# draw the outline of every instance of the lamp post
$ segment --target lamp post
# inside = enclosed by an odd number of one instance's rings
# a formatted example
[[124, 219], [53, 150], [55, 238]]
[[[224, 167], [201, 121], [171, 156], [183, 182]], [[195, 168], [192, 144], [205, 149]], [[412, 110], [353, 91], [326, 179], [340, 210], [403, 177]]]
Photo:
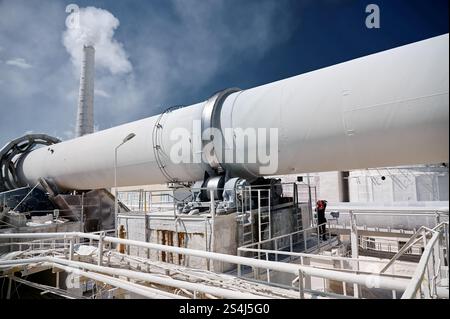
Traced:
[[118, 216], [118, 200], [117, 179], [117, 152], [120, 146], [121, 146], [136, 136], [134, 133], [129, 133], [123, 140], [119, 145], [115, 147], [114, 169], [114, 179], [115, 199], [115, 206], [114, 215], [115, 223], [114, 225], [115, 231], [114, 233], [117, 238]]

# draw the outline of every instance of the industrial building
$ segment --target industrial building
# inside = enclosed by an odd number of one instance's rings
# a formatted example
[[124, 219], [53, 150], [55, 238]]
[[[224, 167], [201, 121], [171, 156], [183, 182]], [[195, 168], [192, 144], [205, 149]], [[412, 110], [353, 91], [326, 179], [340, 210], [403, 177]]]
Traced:
[[[448, 219], [449, 87], [449, 35], [446, 34], [249, 89], [230, 88], [215, 93], [205, 100], [194, 105], [170, 108], [156, 116], [94, 132], [94, 81], [95, 47], [84, 45], [75, 138], [65, 141], [43, 134], [28, 134], [11, 141], [0, 150], [0, 262], [1, 298], [18, 298], [123, 299], [132, 298], [215, 299], [230, 298], [333, 299], [337, 298], [426, 299], [449, 299]], [[322, 114], [320, 126], [313, 123], [318, 114]]]

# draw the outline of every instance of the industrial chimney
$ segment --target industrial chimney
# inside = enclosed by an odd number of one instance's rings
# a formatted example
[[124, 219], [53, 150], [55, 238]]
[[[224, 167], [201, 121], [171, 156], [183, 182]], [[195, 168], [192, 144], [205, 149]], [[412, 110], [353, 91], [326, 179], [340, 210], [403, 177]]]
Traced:
[[76, 129], [76, 138], [87, 134], [93, 133], [94, 129], [94, 112], [93, 108], [94, 92], [95, 61], [95, 48], [91, 45], [84, 45], [83, 50], [83, 55], [81, 68], [80, 83], [79, 98], [77, 114]]

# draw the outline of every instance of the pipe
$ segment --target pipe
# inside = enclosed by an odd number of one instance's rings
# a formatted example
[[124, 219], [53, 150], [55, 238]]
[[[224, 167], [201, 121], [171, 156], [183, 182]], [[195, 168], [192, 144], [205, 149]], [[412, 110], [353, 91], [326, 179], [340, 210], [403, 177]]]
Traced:
[[129, 282], [119, 279], [99, 274], [92, 272], [88, 272], [80, 270], [80, 269], [68, 266], [62, 266], [61, 264], [53, 262], [49, 262], [47, 265], [63, 270], [69, 273], [74, 273], [78, 275], [108, 284], [113, 286], [118, 287], [145, 297], [153, 299], [187, 299], [187, 298], [177, 295], [162, 291], [152, 288]]
[[[17, 260], [15, 264], [24, 264], [42, 262], [46, 262], [56, 266], [54, 267], [62, 268], [61, 264], [66, 266], [98, 272], [105, 273], [110, 275], [123, 276], [137, 280], [141, 280], [167, 286], [206, 293], [221, 297], [233, 299], [266, 299], [267, 297], [224, 289], [219, 287], [212, 287], [201, 284], [182, 281], [150, 274], [133, 271], [129, 270], [95, 265], [82, 262], [71, 261], [52, 257], [45, 257], [41, 258], [30, 258], [27, 262], [27, 259]], [[0, 266], [8, 264], [0, 261]]]
[[[39, 178], [44, 178], [64, 190], [109, 188], [113, 185], [114, 149], [127, 134], [133, 133], [137, 136], [121, 148], [118, 161], [118, 186], [126, 186], [163, 183], [169, 181], [195, 181], [203, 179], [205, 171], [227, 170], [230, 176], [249, 178], [257, 176], [301, 173], [403, 165], [448, 162], [449, 144], [449, 60], [449, 34], [432, 38], [243, 91], [228, 90], [222, 94], [217, 94], [207, 101], [167, 112], [160, 115], [129, 123], [32, 151], [23, 155], [17, 166], [18, 178], [22, 184], [35, 184]], [[264, 134], [272, 128], [279, 129], [269, 136], [274, 139], [271, 144], [263, 133], [252, 144], [239, 142], [245, 134], [214, 140], [211, 150], [198, 150], [194, 146], [200, 143], [196, 125], [201, 122], [204, 128], [215, 128], [225, 135], [228, 130], [260, 129]], [[269, 150], [274, 157], [266, 163], [262, 157], [254, 162], [225, 158], [225, 152], [248, 155], [261, 150]], [[177, 146], [184, 147], [192, 160], [179, 163], [169, 156]], [[202, 152], [205, 157], [202, 161], [195, 161]], [[205, 156], [211, 151], [214, 156]]]
[[109, 274], [113, 275], [122, 276], [138, 280], [141, 280], [167, 286], [195, 291], [212, 294], [220, 297], [234, 299], [266, 299], [266, 297], [261, 296], [248, 293], [244, 293], [221, 288], [219, 287], [213, 287], [202, 284], [189, 282], [150, 274], [125, 269], [121, 269], [101, 266], [80, 262], [59, 259], [51, 257], [50, 259], [54, 262], [76, 267]]
[[[170, 252], [176, 254], [181, 254], [219, 261], [236, 264], [246, 265], [261, 268], [284, 272], [298, 275], [299, 269], [307, 276], [318, 277], [363, 285], [373, 282], [375, 275], [358, 274], [344, 273], [337, 271], [297, 265], [249, 258], [224, 254], [163, 245], [126, 239], [122, 239], [111, 237], [103, 237], [103, 241], [119, 244], [131, 245], [141, 247], [162, 251]], [[56, 237], [62, 238], [72, 236], [78, 236], [81, 238], [99, 240], [100, 236], [90, 234], [73, 232], [75, 233], [27, 233], [5, 234], [0, 234], [0, 238], [37, 238]], [[392, 290], [405, 290], [409, 282], [408, 280], [400, 279], [393, 279], [382, 275], [376, 277], [381, 288]]]
[[54, 287], [28, 281], [14, 276], [9, 277], [16, 282], [36, 289], [41, 290], [42, 290], [41, 295], [43, 294], [50, 293], [67, 298], [68, 299], [89, 299], [89, 298], [82, 296], [73, 295], [66, 291], [62, 289], [56, 288]]

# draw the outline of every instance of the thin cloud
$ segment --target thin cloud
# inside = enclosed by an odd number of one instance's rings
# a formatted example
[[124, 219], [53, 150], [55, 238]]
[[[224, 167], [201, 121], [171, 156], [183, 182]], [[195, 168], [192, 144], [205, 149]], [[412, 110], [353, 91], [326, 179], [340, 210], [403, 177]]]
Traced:
[[15, 58], [13, 59], [8, 60], [5, 62], [8, 66], [9, 65], [21, 68], [22, 69], [27, 69], [32, 68], [32, 65], [28, 63], [25, 59], [21, 58]]
[[97, 97], [98, 96], [105, 98], [109, 98], [112, 96], [105, 91], [100, 89], [94, 89], [94, 93]]

